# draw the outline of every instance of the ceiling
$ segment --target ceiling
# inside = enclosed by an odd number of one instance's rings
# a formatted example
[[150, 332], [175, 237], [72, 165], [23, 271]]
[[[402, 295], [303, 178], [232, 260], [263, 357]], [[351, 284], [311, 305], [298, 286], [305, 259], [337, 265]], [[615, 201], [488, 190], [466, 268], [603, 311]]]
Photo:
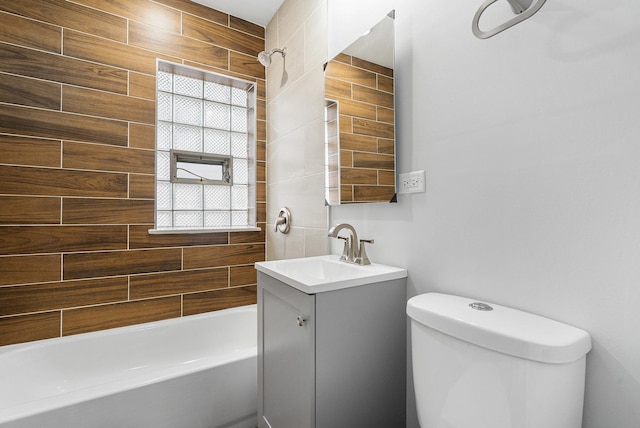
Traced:
[[266, 27], [268, 23], [275, 14], [277, 10], [283, 2], [283, 0], [191, 0], [195, 2], [234, 16], [259, 25]]

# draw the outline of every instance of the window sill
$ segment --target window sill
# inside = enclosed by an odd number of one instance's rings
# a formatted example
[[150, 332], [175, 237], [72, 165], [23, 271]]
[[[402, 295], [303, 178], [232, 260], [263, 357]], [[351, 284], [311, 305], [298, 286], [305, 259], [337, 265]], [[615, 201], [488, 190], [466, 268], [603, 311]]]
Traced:
[[187, 228], [181, 229], [177, 228], [157, 229], [149, 229], [148, 233], [153, 235], [168, 234], [195, 234], [214, 233], [237, 232], [257, 232], [261, 231], [261, 227], [249, 226], [239, 226], [237, 227], [213, 228]]

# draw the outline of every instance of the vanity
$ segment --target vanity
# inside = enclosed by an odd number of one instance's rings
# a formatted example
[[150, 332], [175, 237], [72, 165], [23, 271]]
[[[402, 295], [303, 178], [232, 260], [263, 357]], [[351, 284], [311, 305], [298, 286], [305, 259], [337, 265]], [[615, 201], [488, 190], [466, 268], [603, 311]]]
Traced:
[[362, 266], [340, 261], [338, 256], [321, 256], [298, 259], [271, 261], [255, 263], [258, 274], [258, 423], [260, 428], [385, 428], [405, 426], [406, 355], [406, 270], [378, 264]]

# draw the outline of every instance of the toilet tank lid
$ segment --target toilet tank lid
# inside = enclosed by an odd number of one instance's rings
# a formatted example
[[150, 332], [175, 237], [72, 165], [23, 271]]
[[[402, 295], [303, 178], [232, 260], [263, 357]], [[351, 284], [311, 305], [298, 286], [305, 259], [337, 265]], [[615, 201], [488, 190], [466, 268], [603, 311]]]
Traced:
[[578, 328], [540, 316], [499, 305], [489, 304], [493, 310], [479, 310], [471, 308], [470, 305], [479, 301], [468, 298], [437, 293], [427, 293], [410, 298], [407, 304], [407, 313], [409, 317], [421, 324], [464, 341], [495, 351], [514, 356], [544, 363], [564, 364], [572, 362], [584, 356], [591, 348], [591, 339], [588, 333]]

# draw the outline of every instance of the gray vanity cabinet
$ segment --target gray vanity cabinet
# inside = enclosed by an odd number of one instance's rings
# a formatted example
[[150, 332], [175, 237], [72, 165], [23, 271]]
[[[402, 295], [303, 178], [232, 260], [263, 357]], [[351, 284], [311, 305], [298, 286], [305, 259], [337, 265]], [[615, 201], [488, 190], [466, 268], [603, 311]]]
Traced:
[[405, 279], [397, 279], [309, 295], [262, 272], [258, 272], [258, 419], [260, 428], [392, 428], [405, 426], [406, 352]]

